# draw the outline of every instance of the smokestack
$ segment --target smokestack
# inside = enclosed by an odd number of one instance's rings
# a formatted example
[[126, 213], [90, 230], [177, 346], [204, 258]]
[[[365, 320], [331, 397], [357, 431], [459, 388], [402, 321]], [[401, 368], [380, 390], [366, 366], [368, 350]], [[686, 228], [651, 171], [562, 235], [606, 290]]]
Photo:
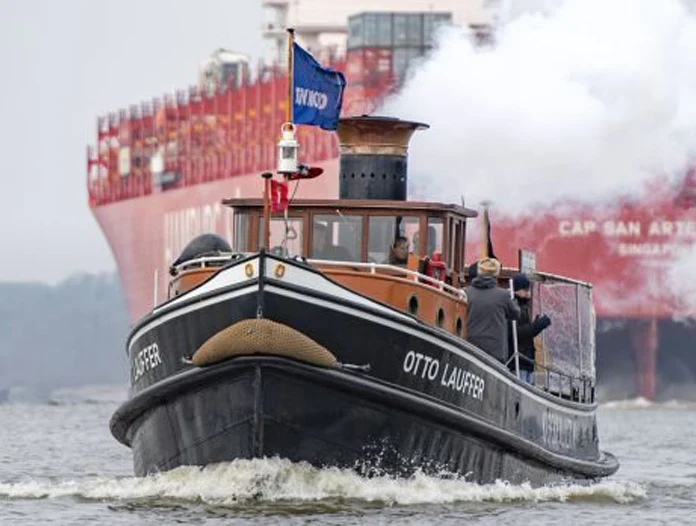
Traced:
[[415, 131], [430, 128], [427, 124], [386, 117], [361, 116], [341, 119], [337, 130], [340, 146], [339, 198], [344, 199], [407, 200], [407, 158], [409, 141]]

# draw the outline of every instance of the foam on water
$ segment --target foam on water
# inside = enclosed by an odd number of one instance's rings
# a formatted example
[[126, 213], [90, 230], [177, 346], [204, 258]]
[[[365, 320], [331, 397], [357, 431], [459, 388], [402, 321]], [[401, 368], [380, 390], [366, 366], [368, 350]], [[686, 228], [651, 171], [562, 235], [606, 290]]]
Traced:
[[616, 400], [604, 403], [599, 406], [603, 410], [620, 410], [618, 411], [631, 410], [655, 409], [664, 410], [692, 410], [696, 408], [696, 403], [686, 400], [681, 400], [673, 399], [662, 402], [657, 402], [651, 401], [643, 397], [632, 398], [634, 399]]
[[487, 485], [479, 485], [460, 479], [431, 477], [420, 474], [404, 479], [385, 477], [363, 478], [352, 471], [333, 468], [319, 469], [304, 463], [293, 463], [287, 460], [273, 458], [269, 459], [241, 460], [213, 465], [204, 468], [182, 467], [163, 474], [140, 478], [98, 478], [81, 481], [36, 481], [13, 483], [0, 483], [0, 499], [35, 499], [69, 497], [79, 497], [87, 499], [120, 501], [173, 499], [187, 503], [201, 503], [224, 506], [233, 506], [252, 501], [281, 502], [287, 501], [316, 502], [336, 500], [352, 500], [389, 505], [436, 504], [462, 502], [486, 502], [501, 503], [588, 500], [605, 500], [620, 503], [629, 503], [646, 496], [645, 488], [630, 482], [604, 481], [588, 486], [573, 485], [533, 488], [527, 484], [513, 485], [501, 482]]

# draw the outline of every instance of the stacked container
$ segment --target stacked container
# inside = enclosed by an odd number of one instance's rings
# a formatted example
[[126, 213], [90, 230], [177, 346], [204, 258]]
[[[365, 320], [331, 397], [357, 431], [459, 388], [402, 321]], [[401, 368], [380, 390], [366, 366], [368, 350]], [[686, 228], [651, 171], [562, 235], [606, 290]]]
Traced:
[[452, 24], [452, 14], [441, 12], [416, 12], [412, 13], [366, 12], [350, 16], [349, 21], [346, 73], [348, 82], [353, 86], [363, 86], [368, 96], [370, 91], [390, 83], [396, 87], [402, 83], [411, 65], [415, 65], [432, 47], [435, 33], [440, 25]]

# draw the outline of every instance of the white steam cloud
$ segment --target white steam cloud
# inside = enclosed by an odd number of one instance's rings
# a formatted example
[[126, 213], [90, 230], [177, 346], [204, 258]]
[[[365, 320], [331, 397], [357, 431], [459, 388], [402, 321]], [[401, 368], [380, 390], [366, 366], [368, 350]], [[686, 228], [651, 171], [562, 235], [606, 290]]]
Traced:
[[467, 33], [453, 28], [443, 31], [433, 55], [412, 74], [401, 93], [387, 101], [379, 113], [430, 123], [431, 129], [415, 138], [410, 149], [411, 178], [415, 192], [425, 197], [451, 200], [463, 193], [468, 204], [476, 205], [484, 199], [496, 202], [499, 211], [524, 212], [532, 205], [550, 205], [559, 200], [612, 202], [617, 196], [641, 196], [647, 183], [660, 175], [679, 181], [696, 145], [696, 20], [679, 0], [569, 0], [558, 3], [552, 11], [522, 14], [499, 29], [493, 49], [476, 49]]

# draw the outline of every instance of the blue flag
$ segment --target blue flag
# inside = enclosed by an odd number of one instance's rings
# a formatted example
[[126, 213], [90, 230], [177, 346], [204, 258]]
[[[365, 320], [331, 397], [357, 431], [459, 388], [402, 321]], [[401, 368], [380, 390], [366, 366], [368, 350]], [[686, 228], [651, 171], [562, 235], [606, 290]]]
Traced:
[[322, 67], [311, 55], [295, 43], [294, 48], [293, 95], [293, 123], [318, 126], [326, 130], [333, 130], [337, 128], [342, 104], [343, 92], [346, 83], [343, 73]]

